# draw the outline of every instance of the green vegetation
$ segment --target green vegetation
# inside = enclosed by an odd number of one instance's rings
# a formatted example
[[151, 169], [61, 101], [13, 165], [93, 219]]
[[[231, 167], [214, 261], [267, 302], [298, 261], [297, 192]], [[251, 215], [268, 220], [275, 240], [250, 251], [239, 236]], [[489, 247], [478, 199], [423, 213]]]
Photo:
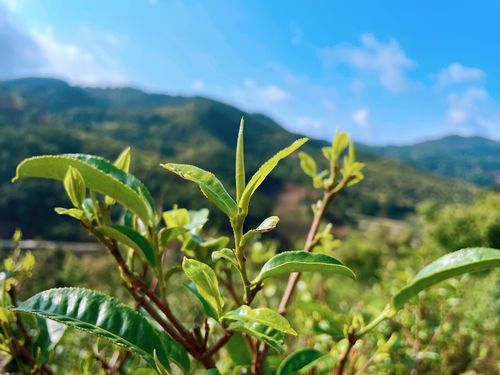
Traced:
[[366, 147], [367, 151], [396, 158], [415, 166], [442, 176], [448, 176], [483, 186], [500, 186], [500, 142], [498, 142], [480, 137], [471, 137], [449, 136], [441, 139], [424, 142], [409, 146]]
[[[312, 205], [312, 220], [304, 243], [294, 251], [287, 251], [283, 241], [261, 241], [283, 222], [277, 216], [261, 217], [259, 226], [247, 221], [258, 191], [283, 159], [289, 157], [308, 140], [299, 138], [262, 164], [247, 181], [242, 122], [239, 129], [234, 168], [235, 194], [212, 172], [186, 164], [162, 164], [165, 169], [197, 186], [213, 208], [218, 208], [233, 238], [205, 229], [209, 210], [188, 210], [177, 206], [167, 211], [159, 208], [146, 186], [129, 172], [131, 156], [128, 147], [112, 162], [89, 155], [76, 154], [28, 158], [18, 165], [15, 181], [34, 178], [57, 180], [64, 187], [67, 208], [55, 207], [57, 213], [76, 221], [99, 242], [116, 265], [121, 284], [129, 296], [120, 302], [111, 295], [72, 286], [42, 291], [24, 301], [18, 297], [24, 283], [29, 283], [35, 265], [33, 254], [22, 254], [15, 244], [12, 255], [5, 259], [1, 275], [0, 314], [0, 345], [4, 370], [23, 373], [155, 373], [222, 373], [287, 374], [313, 370], [316, 374], [375, 373], [458, 373], [468, 370], [494, 373], [498, 366], [494, 358], [498, 347], [498, 274], [489, 270], [500, 266], [500, 251], [486, 246], [496, 245], [500, 218], [499, 210], [490, 210], [500, 199], [495, 193], [479, 196], [472, 205], [458, 204], [442, 207], [430, 202], [422, 204], [413, 220], [386, 227], [383, 219], [368, 219], [341, 242], [333, 236], [327, 210], [367, 178], [365, 164], [358, 161], [354, 146], [346, 133], [338, 133], [332, 143], [321, 148], [321, 159], [302, 150], [299, 163], [320, 199]], [[76, 347], [73, 327], [89, 333]], [[69, 328], [56, 335], [48, 322], [55, 321]], [[475, 246], [460, 250], [449, 245]], [[20, 240], [20, 232], [15, 233], [14, 244]], [[71, 366], [73, 357], [80, 366]], [[450, 209], [459, 213], [450, 217]]]
[[[17, 186], [10, 184], [16, 165], [24, 159], [33, 155], [51, 155], [65, 153], [82, 153], [99, 155], [111, 160], [127, 146], [131, 145], [134, 155], [133, 168], [138, 178], [147, 185], [156, 199], [155, 204], [165, 208], [177, 204], [195, 209], [202, 208], [206, 205], [194, 187], [184, 186], [173, 176], [166, 176], [158, 167], [159, 163], [171, 162], [192, 164], [213, 171], [231, 194], [236, 195], [236, 182], [232, 178], [234, 171], [231, 162], [236, 142], [241, 111], [233, 107], [205, 98], [190, 98], [151, 94], [132, 89], [100, 89], [73, 87], [61, 81], [35, 78], [0, 82], [0, 209], [0, 237], [7, 238], [19, 225], [27, 238], [40, 236], [47, 239], [86, 240], [87, 236], [68, 221], [48, 212], [65, 203], [63, 188], [44, 181], [32, 180]], [[347, 192], [343, 199], [336, 203], [336, 209], [327, 211], [327, 217], [341, 223], [353, 223], [357, 214], [401, 218], [414, 211], [417, 204], [431, 197], [440, 202], [467, 202], [479, 191], [470, 185], [438, 177], [411, 167], [401, 162], [361, 152], [358, 157], [367, 162], [365, 183], [357, 185]], [[301, 238], [298, 234], [306, 230], [311, 215], [302, 203], [316, 196], [308, 182], [309, 178], [300, 172], [295, 154], [281, 162], [280, 166], [264, 183], [253, 199], [247, 222], [257, 227], [261, 218], [287, 211], [274, 235], [290, 245]], [[270, 157], [276, 149], [290, 144], [298, 137], [288, 132], [269, 118], [258, 114], [244, 114], [247, 124], [245, 132], [246, 170], [251, 174], [258, 169], [260, 160]], [[326, 142], [310, 141], [302, 149], [321, 161], [321, 148], [327, 146]], [[223, 213], [214, 212], [211, 219], [214, 227], [225, 229]], [[318, 169], [325, 168], [326, 162], [318, 161]]]

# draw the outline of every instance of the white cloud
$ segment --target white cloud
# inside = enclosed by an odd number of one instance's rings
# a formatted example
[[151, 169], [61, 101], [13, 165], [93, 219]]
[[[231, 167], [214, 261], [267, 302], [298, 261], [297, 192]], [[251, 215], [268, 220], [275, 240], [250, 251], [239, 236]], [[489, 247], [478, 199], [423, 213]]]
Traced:
[[403, 91], [408, 87], [408, 81], [405, 75], [407, 71], [415, 67], [416, 63], [407, 56], [405, 52], [401, 49], [397, 41], [391, 40], [386, 43], [378, 41], [373, 34], [366, 33], [360, 36], [361, 47], [348, 44], [344, 44], [322, 49], [318, 51], [320, 57], [326, 66], [341, 64], [345, 64], [359, 71], [370, 71], [376, 73], [381, 84], [390, 91], [398, 92]]
[[279, 86], [273, 84], [261, 86], [257, 85], [253, 80], [247, 79], [244, 83], [244, 90], [247, 96], [252, 96], [256, 99], [263, 102], [274, 103], [281, 103], [288, 102], [291, 98], [290, 94]]
[[361, 128], [365, 128], [364, 129], [369, 127], [369, 109], [365, 107], [362, 107], [353, 112], [352, 119], [352, 120], [355, 124]]
[[460, 126], [464, 125], [469, 126], [476, 120], [475, 116], [480, 115], [478, 106], [480, 103], [487, 99], [488, 95], [485, 90], [478, 88], [470, 88], [459, 94], [450, 94], [448, 98], [449, 106], [446, 116], [447, 122], [453, 125]]
[[445, 86], [467, 82], [476, 82], [484, 80], [485, 74], [482, 70], [477, 68], [464, 66], [459, 63], [453, 63], [448, 66], [440, 71], [437, 76], [437, 84], [441, 86]]
[[317, 130], [322, 128], [323, 126], [323, 121], [320, 119], [312, 117], [306, 116], [299, 116], [296, 121], [298, 125], [302, 131], [307, 132], [313, 130]]
[[40, 70], [42, 73], [51, 74], [69, 79], [74, 82], [88, 84], [109, 84], [124, 83], [124, 78], [120, 67], [109, 55], [97, 56], [90, 52], [84, 50], [78, 45], [71, 43], [64, 43], [57, 40], [51, 28], [48, 27], [43, 30], [34, 31], [32, 35], [33, 39], [40, 49], [44, 63]]
[[197, 79], [192, 82], [191, 87], [193, 90], [198, 91], [204, 90], [206, 86], [204, 81]]

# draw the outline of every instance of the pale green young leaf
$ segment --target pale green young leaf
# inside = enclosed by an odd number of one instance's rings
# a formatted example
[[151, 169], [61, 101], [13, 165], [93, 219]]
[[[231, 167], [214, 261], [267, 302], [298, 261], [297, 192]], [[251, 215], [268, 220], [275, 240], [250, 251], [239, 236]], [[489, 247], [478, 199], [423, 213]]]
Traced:
[[248, 212], [249, 203], [252, 196], [265, 179], [269, 174], [277, 165], [279, 161], [290, 155], [308, 141], [308, 138], [301, 138], [292, 143], [291, 145], [283, 149], [277, 153], [262, 165], [252, 177], [246, 186], [238, 203], [239, 208], [244, 212]]
[[[174, 341], [154, 326], [147, 318], [112, 297], [90, 290], [78, 288], [58, 288], [42, 292], [30, 298], [11, 310], [21, 313], [28, 313], [44, 318], [54, 320], [74, 328], [82, 330], [118, 345], [142, 357], [150, 366], [155, 367], [154, 354], [155, 350], [159, 360], [165, 368], [170, 368], [169, 361], [171, 359], [170, 346]], [[183, 357], [185, 362], [187, 354], [184, 350]]]
[[217, 314], [219, 318], [222, 313], [222, 308], [224, 304], [219, 288], [217, 277], [214, 271], [207, 265], [194, 259], [184, 258], [182, 265], [183, 270], [189, 279], [194, 283], [199, 294], [210, 304]]
[[57, 207], [53, 210], [58, 214], [61, 215], [66, 215], [74, 218], [78, 220], [82, 220], [85, 216], [85, 212], [83, 210], [76, 208], [72, 208], [68, 209], [66, 208]]
[[148, 263], [151, 267], [155, 268], [157, 264], [155, 252], [149, 240], [133, 229], [129, 227], [117, 225], [105, 226], [104, 225], [96, 227], [96, 231], [129, 247], [137, 251]]
[[356, 278], [354, 272], [338, 260], [328, 255], [303, 251], [287, 251], [276, 255], [264, 264], [259, 274], [252, 284], [257, 284], [268, 278], [283, 274], [288, 274], [294, 272], [316, 272], [337, 274], [354, 279]]
[[240, 126], [238, 134], [237, 144], [236, 151], [236, 164], [235, 168], [236, 184], [236, 189], [237, 203], [241, 198], [242, 194], [245, 188], [245, 174], [244, 151], [244, 118], [242, 117], [240, 122]]
[[317, 172], [317, 166], [315, 161], [311, 156], [306, 153], [301, 151], [298, 155], [300, 159], [300, 165], [305, 174], [312, 177], [316, 176]]
[[204, 195], [215, 205], [230, 218], [233, 218], [237, 213], [237, 207], [236, 203], [213, 173], [209, 172], [197, 167], [189, 165], [168, 163], [169, 164], [162, 164], [161, 166], [185, 179], [196, 183]]
[[268, 232], [272, 230], [276, 227], [279, 222], [279, 217], [277, 216], [271, 216], [267, 218], [255, 229], [255, 232], [261, 233]]
[[283, 353], [284, 351], [283, 347], [284, 341], [284, 334], [277, 330], [260, 323], [252, 322], [234, 321], [226, 328], [231, 331], [243, 332], [248, 334], [256, 338], [261, 341], [265, 342], [270, 347], [279, 353]]
[[232, 249], [226, 248], [222, 248], [224, 249], [218, 250], [213, 252], [211, 256], [212, 261], [215, 263], [222, 259], [226, 260], [235, 267], [238, 268], [238, 261], [236, 257], [235, 253]]
[[26, 159], [18, 165], [13, 182], [25, 178], [43, 178], [63, 181], [69, 166], [78, 169], [88, 189], [109, 196], [126, 207], [139, 216], [144, 223], [153, 222], [155, 209], [154, 202], [149, 192], [142, 182], [132, 175], [124, 172], [116, 167], [110, 162], [104, 159], [90, 155], [80, 154], [65, 154], [56, 156], [39, 156]]
[[321, 150], [325, 158], [329, 161], [331, 161], [333, 156], [332, 147], [330, 146], [328, 147], [322, 147]]
[[184, 208], [175, 208], [168, 211], [163, 212], [163, 218], [167, 227], [169, 228], [180, 227], [184, 227], [190, 223], [190, 218], [189, 211]]
[[396, 293], [392, 299], [392, 303], [395, 308], [399, 308], [403, 306], [406, 301], [415, 296], [421, 291], [430, 287], [435, 284], [446, 279], [468, 273], [486, 270], [500, 266], [500, 250], [488, 248], [467, 248], [447, 254], [431, 263], [422, 269], [408, 285]]
[[348, 133], [337, 133], [332, 143], [332, 157], [334, 160], [339, 158], [339, 157], [348, 145], [349, 143], [349, 137]]
[[130, 147], [126, 147], [120, 154], [115, 161], [114, 164], [117, 168], [127, 173], [128, 173], [130, 169], [131, 159], [131, 149]]
[[78, 170], [70, 165], [67, 171], [63, 181], [65, 190], [73, 205], [77, 208], [81, 208], [86, 196], [86, 186], [82, 176]]
[[297, 335], [296, 331], [290, 326], [290, 324], [286, 318], [270, 308], [261, 308], [253, 309], [246, 305], [243, 305], [235, 309], [226, 313], [222, 318], [223, 320], [238, 321], [248, 324], [257, 323], [265, 325], [286, 334]]
[[186, 285], [186, 286], [191, 293], [199, 300], [206, 315], [214, 319], [214, 320], [218, 320], [219, 316], [219, 314], [215, 309], [200, 293], [197, 289], [193, 282], [192, 284]]

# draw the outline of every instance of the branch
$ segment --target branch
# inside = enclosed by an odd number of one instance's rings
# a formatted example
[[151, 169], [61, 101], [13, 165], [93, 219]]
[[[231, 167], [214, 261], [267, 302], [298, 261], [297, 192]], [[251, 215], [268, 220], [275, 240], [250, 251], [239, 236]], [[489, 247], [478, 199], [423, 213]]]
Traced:
[[209, 358], [212, 356], [220, 349], [226, 344], [233, 335], [233, 331], [229, 331], [222, 337], [211, 347], [202, 355], [202, 358]]

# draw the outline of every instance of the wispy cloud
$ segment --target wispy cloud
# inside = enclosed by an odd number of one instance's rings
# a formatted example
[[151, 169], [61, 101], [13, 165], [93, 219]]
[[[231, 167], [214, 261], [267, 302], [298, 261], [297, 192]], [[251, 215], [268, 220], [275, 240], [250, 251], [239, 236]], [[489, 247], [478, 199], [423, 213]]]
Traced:
[[369, 109], [365, 107], [361, 107], [354, 111], [353, 115], [352, 116], [352, 120], [355, 124], [361, 128], [365, 129], [369, 127]]
[[391, 91], [396, 92], [404, 91], [408, 86], [408, 81], [406, 77], [407, 71], [415, 67], [416, 63], [406, 55], [405, 51], [401, 48], [396, 40], [391, 40], [385, 43], [378, 40], [373, 34], [365, 33], [360, 36], [360, 41], [361, 45], [342, 44], [331, 47], [321, 49], [317, 52], [326, 66], [330, 66], [340, 64], [345, 64], [356, 70], [376, 73], [382, 86]]
[[474, 116], [479, 113], [478, 110], [478, 104], [488, 98], [487, 92], [483, 89], [477, 88], [470, 88], [459, 94], [450, 94], [448, 98], [449, 108], [446, 114], [446, 118], [448, 122], [454, 125], [471, 125]]
[[32, 36], [39, 48], [46, 64], [39, 70], [58, 76], [64, 77], [74, 82], [89, 84], [115, 84], [124, 82], [124, 76], [118, 63], [106, 56], [99, 57], [88, 51], [73, 43], [64, 43], [58, 40], [55, 36], [52, 28], [48, 27], [43, 30], [34, 32]]
[[206, 85], [204, 81], [199, 79], [197, 79], [193, 81], [191, 85], [191, 89], [195, 91], [200, 91], [205, 89], [206, 87]]
[[443, 69], [438, 73], [436, 81], [438, 85], [443, 86], [448, 86], [454, 84], [458, 84], [468, 82], [474, 82], [483, 81], [485, 77], [485, 73], [481, 69], [472, 67], [467, 67], [459, 63], [454, 63]]
[[16, 27], [10, 20], [8, 10], [0, 5], [0, 75], [7, 77], [14, 75], [22, 75], [38, 66], [41, 58], [41, 51], [37, 43], [29, 36]]
[[321, 119], [313, 117], [305, 116], [301, 116], [297, 118], [296, 122], [300, 129], [304, 129], [304, 130], [308, 129], [317, 130], [321, 129], [323, 126], [323, 122]]
[[287, 102], [291, 100], [291, 95], [281, 87], [275, 84], [261, 85], [256, 84], [254, 80], [250, 79], [244, 80], [243, 87], [236, 90], [236, 94], [239, 96], [245, 97], [253, 101], [264, 103], [283, 103]]

